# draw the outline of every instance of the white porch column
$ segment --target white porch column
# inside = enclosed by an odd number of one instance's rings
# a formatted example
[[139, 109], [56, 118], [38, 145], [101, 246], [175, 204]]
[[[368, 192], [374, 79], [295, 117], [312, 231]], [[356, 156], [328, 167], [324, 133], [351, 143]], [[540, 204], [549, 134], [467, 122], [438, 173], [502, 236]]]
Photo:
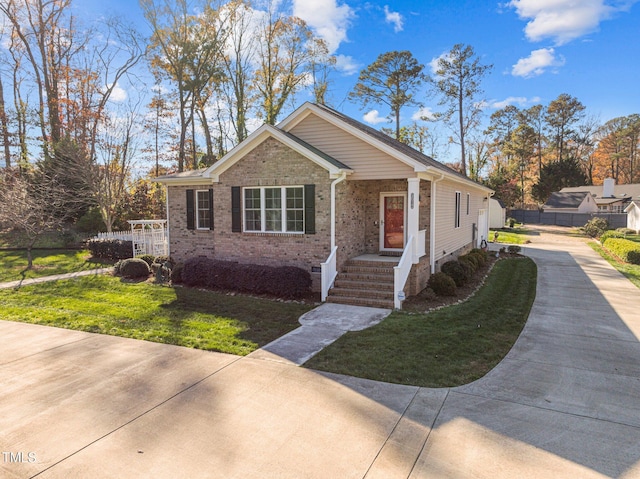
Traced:
[[413, 263], [417, 263], [419, 260], [415, 246], [415, 242], [418, 242], [419, 233], [419, 210], [420, 178], [407, 178], [408, 186], [407, 204], [408, 209], [406, 238], [414, 237], [414, 242], [412, 256]]

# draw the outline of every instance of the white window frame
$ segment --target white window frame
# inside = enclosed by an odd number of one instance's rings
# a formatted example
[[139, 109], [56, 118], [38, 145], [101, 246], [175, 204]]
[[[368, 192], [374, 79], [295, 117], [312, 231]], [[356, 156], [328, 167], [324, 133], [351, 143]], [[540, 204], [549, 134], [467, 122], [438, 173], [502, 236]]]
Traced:
[[[304, 186], [300, 185], [289, 185], [285, 186], [244, 187], [242, 187], [242, 224], [243, 232], [252, 233], [276, 233], [301, 234], [305, 234], [305, 223]], [[266, 225], [267, 222], [266, 217], [266, 190], [280, 190], [280, 220], [281, 230], [267, 230]], [[260, 230], [247, 229], [246, 212], [246, 192], [249, 190], [260, 190]], [[287, 228], [287, 211], [302, 211], [302, 229], [299, 231], [289, 231]], [[287, 208], [287, 189], [298, 189], [301, 191], [302, 207], [298, 208]], [[271, 207], [269, 210], [274, 211]]]
[[466, 196], [467, 203], [466, 204], [466, 215], [469, 216], [470, 214], [470, 193], [467, 193]]
[[210, 210], [213, 205], [211, 204], [208, 205], [208, 208], [200, 208], [200, 203], [199, 199], [200, 193], [204, 193], [207, 203], [209, 203], [209, 190], [196, 190], [194, 202], [195, 202], [195, 209], [196, 229], [201, 230], [209, 230], [211, 225], [203, 226], [200, 225], [200, 211], [206, 211], [206, 218], [209, 219], [210, 217]]
[[461, 218], [461, 200], [462, 196], [460, 191], [456, 191], [455, 194], [455, 210], [454, 215], [455, 213], [454, 224], [454, 229], [456, 229], [460, 228]]

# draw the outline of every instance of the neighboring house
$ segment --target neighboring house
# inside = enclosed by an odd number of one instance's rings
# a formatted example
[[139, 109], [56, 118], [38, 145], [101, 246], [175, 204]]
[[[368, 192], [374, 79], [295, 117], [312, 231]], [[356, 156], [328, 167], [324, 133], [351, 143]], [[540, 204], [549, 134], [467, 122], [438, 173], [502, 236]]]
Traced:
[[499, 229], [504, 227], [506, 222], [506, 209], [504, 204], [501, 199], [493, 198], [489, 198], [489, 227], [492, 229]]
[[404, 295], [416, 294], [424, 288], [429, 277], [442, 263], [479, 244], [488, 234], [488, 199], [492, 191], [432, 159], [374, 129], [325, 106], [306, 103], [277, 126], [264, 125], [208, 169], [164, 176], [156, 179], [167, 186], [170, 255], [180, 261], [198, 255], [245, 263], [298, 266], [310, 272], [316, 289], [322, 292], [322, 300], [369, 305], [400, 307]]
[[605, 213], [624, 213], [625, 209], [629, 204], [631, 200], [640, 198], [640, 184], [628, 184], [616, 185], [614, 179], [608, 178], [604, 180], [603, 185], [595, 186], [566, 187], [559, 191], [564, 193], [577, 192], [584, 192], [589, 193], [594, 196], [598, 212]]
[[585, 191], [567, 192], [562, 191], [552, 193], [548, 200], [543, 206], [543, 212], [570, 213], [594, 213], [598, 211], [598, 208], [595, 201], [595, 196], [590, 193]]
[[636, 200], [632, 200], [624, 210], [627, 214], [627, 228], [634, 230], [640, 234], [640, 197]]

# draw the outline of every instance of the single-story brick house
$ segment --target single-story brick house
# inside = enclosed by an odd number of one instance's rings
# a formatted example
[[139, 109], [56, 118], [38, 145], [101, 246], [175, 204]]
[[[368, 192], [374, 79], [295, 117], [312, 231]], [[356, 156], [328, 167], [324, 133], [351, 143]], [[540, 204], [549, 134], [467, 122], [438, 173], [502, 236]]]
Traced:
[[429, 276], [444, 262], [481, 243], [488, 235], [488, 200], [492, 191], [425, 155], [375, 130], [326, 106], [305, 103], [277, 126], [264, 125], [209, 168], [163, 176], [156, 180], [166, 185], [170, 254], [179, 261], [201, 255], [244, 263], [297, 266], [310, 272], [316, 289], [322, 292], [322, 299], [350, 303], [400, 307], [403, 296], [416, 294], [425, 287]]

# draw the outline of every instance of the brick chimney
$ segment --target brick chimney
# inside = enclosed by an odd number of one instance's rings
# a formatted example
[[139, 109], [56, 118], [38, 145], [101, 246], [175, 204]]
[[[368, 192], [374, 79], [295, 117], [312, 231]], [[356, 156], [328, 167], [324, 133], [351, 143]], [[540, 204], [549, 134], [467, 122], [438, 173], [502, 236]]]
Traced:
[[614, 192], [615, 180], [612, 178], [606, 178], [603, 183], [603, 192], [602, 197], [605, 198], [609, 198], [614, 197]]

